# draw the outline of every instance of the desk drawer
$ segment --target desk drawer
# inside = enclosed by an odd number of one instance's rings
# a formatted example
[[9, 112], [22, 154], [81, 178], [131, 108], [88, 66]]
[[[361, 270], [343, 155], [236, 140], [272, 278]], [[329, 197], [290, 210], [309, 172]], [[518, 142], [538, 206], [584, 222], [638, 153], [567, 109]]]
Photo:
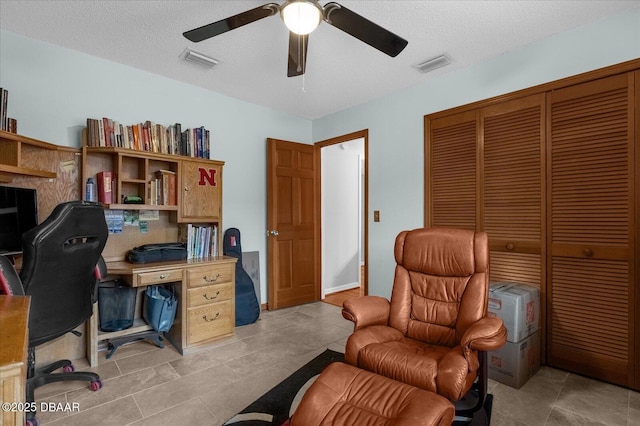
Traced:
[[191, 268], [187, 270], [188, 287], [191, 288], [203, 286], [215, 285], [230, 282], [233, 280], [234, 268], [234, 264], [226, 264], [222, 265], [213, 265], [205, 267], [195, 268]]
[[228, 301], [220, 302], [187, 309], [187, 328], [188, 332], [187, 341], [189, 345], [232, 333], [234, 328], [235, 322], [232, 301]]
[[178, 281], [182, 281], [182, 269], [170, 269], [172, 270], [167, 270], [152, 272], [141, 273], [137, 274], [138, 278], [138, 285], [142, 286]]
[[229, 300], [232, 298], [233, 292], [233, 283], [229, 282], [222, 284], [198, 287], [196, 288], [187, 289], [187, 307], [194, 307], [206, 304], [219, 302]]

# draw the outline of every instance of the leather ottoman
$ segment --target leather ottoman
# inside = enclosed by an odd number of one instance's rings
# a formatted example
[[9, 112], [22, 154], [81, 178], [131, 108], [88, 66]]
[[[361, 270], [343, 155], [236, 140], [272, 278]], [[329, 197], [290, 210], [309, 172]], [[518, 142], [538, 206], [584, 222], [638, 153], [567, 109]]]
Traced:
[[290, 426], [336, 426], [373, 425], [404, 426], [451, 425], [455, 411], [452, 403], [442, 396], [339, 362], [335, 362], [329, 365], [320, 375], [305, 394], [290, 421]]

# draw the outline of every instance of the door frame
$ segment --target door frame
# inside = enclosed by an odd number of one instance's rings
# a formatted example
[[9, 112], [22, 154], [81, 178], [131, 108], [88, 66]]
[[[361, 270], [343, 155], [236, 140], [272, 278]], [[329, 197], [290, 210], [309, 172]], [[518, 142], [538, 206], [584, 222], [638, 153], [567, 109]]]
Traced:
[[322, 203], [321, 182], [322, 184], [321, 167], [321, 157], [320, 150], [325, 147], [350, 141], [357, 139], [364, 139], [364, 201], [363, 205], [364, 233], [363, 237], [364, 241], [364, 277], [361, 286], [363, 295], [368, 295], [368, 270], [369, 264], [368, 257], [368, 192], [368, 162], [369, 158], [368, 147], [368, 129], [357, 131], [314, 143], [316, 153], [315, 158], [316, 163], [315, 167], [316, 171], [316, 217], [315, 230], [316, 252], [317, 253], [316, 266], [320, 280], [316, 284], [316, 294], [317, 300], [321, 300], [322, 282], [322, 231], [321, 227]]

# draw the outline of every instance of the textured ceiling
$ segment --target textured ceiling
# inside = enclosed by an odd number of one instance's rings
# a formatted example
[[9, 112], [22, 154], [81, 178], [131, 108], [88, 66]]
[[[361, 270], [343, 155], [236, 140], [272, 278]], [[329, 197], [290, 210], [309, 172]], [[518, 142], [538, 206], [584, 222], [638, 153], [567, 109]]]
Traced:
[[[310, 37], [307, 70], [304, 77], [286, 78], [288, 33], [279, 16], [272, 16], [199, 43], [190, 42], [182, 36], [183, 32], [270, 2], [266, 0], [236, 1], [200, 1], [178, 0], [146, 1], [50, 1], [0, 0], [0, 29], [15, 33], [100, 57], [305, 118], [314, 119], [420, 83], [426, 80], [485, 60], [536, 41], [590, 22], [640, 6], [640, 1], [577, 1], [573, 0], [539, 1], [337, 1], [342, 5], [408, 40], [408, 47], [395, 58], [391, 58], [324, 22]], [[178, 58], [187, 46], [218, 59], [221, 63], [213, 69], [206, 69]], [[453, 60], [450, 65], [427, 74], [418, 73], [412, 65], [445, 53]]]

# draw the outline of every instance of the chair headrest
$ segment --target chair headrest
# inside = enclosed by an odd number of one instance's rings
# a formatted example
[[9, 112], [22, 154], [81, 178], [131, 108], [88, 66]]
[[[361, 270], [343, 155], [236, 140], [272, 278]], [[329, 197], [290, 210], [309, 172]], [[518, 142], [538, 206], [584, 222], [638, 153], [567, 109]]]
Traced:
[[488, 271], [488, 239], [486, 233], [454, 228], [422, 228], [409, 231], [403, 231], [396, 237], [395, 254], [396, 263], [411, 271], [440, 276], [469, 276], [475, 273]]
[[43, 273], [43, 266], [49, 264], [67, 265], [88, 262], [92, 262], [91, 269], [93, 270], [107, 240], [108, 232], [103, 209], [99, 204], [82, 201], [71, 201], [57, 205], [49, 216], [40, 224], [23, 234], [22, 238], [23, 246], [23, 264], [20, 275], [26, 291], [29, 287], [33, 276], [39, 271]]

